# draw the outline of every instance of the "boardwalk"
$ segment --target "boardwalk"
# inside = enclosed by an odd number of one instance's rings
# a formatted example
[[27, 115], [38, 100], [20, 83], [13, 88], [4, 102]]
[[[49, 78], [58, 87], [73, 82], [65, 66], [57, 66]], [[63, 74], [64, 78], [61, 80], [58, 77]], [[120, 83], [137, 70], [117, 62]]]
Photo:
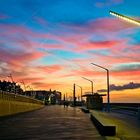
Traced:
[[59, 106], [55, 105], [56, 106], [47, 106], [39, 110], [18, 115], [6, 118], [7, 119], [0, 119], [0, 140], [11, 139], [15, 140], [18, 139], [22, 140], [21, 139], [25, 140], [29, 139], [34, 140], [85, 140], [104, 140], [105, 138], [101, 136], [100, 135], [94, 126], [91, 122], [88, 115], [80, 111], [80, 109], [71, 107], [65, 108], [63, 106]]

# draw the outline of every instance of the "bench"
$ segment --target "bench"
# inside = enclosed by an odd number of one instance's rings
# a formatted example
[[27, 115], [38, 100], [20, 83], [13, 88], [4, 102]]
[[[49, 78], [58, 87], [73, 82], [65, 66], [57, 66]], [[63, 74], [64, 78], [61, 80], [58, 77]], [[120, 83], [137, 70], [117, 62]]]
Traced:
[[90, 118], [98, 130], [101, 135], [104, 136], [114, 136], [116, 133], [116, 126], [112, 125], [109, 121], [110, 120], [107, 120], [104, 118], [99, 115], [101, 114], [95, 113], [91, 113], [90, 116]]
[[85, 107], [81, 107], [81, 110], [85, 113], [89, 113], [89, 109], [88, 109]]

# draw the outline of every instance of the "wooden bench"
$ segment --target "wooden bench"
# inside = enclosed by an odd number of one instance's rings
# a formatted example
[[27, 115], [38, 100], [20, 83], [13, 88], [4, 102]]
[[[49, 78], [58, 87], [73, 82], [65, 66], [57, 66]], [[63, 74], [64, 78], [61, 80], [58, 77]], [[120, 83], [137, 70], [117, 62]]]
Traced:
[[100, 117], [100, 114], [92, 113], [91, 112], [90, 117], [91, 119], [94, 124], [98, 130], [101, 135], [104, 136], [112, 136], [116, 135], [116, 126], [115, 126], [111, 124], [109, 124], [111, 123], [102, 117]]

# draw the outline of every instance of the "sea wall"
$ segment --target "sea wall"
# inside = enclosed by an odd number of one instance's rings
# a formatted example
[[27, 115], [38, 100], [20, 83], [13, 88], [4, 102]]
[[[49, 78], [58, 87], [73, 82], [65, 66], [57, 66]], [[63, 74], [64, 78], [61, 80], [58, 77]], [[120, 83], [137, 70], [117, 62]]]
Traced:
[[1, 91], [0, 92], [0, 117], [2, 116], [6, 116], [16, 114], [23, 112], [25, 112], [35, 110], [40, 108], [44, 106], [43, 102], [32, 98], [21, 95], [9, 93]]

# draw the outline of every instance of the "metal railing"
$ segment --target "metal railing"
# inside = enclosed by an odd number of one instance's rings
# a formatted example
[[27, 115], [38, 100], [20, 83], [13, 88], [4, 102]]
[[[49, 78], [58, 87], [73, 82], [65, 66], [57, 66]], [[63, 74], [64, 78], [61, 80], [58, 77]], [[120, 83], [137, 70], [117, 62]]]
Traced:
[[42, 104], [43, 104], [43, 101], [42, 101], [35, 99], [22, 95], [11, 93], [3, 91], [0, 91], [0, 100], [3, 99], [1, 100], [14, 101], [25, 102], [29, 103]]

